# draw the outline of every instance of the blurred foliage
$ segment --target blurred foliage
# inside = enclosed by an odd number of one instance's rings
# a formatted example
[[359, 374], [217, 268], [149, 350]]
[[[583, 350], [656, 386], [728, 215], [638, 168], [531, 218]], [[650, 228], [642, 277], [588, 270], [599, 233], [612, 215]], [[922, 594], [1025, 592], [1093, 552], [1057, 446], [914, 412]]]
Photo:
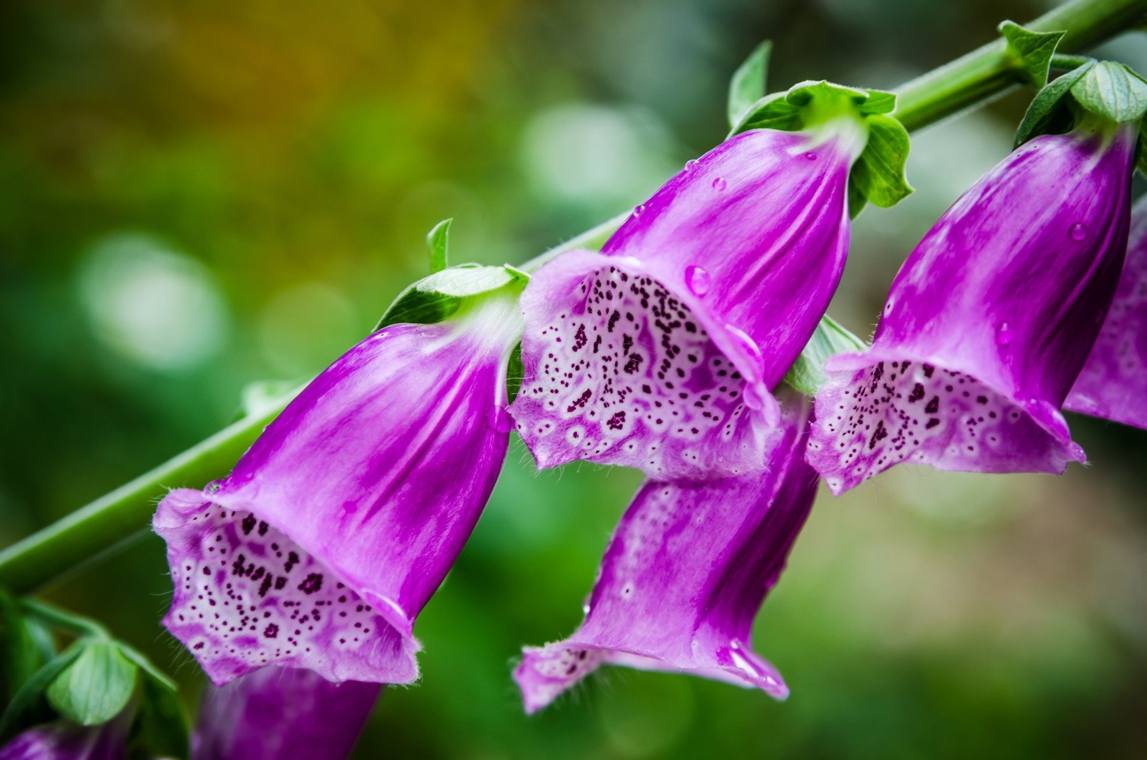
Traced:
[[[1043, 9], [1038, 2], [643, 0], [625, 3], [503, 0], [307, 3], [199, 0], [10, 0], [0, 5], [0, 410], [0, 541], [11, 542], [204, 437], [232, 418], [246, 382], [313, 374], [369, 329], [393, 296], [426, 268], [424, 234], [437, 220], [451, 216], [454, 260], [516, 263], [633, 203], [723, 135], [727, 76], [765, 36], [774, 39], [770, 80], [775, 88], [811, 77], [886, 88], [986, 41], [1001, 18], [1027, 19]], [[889, 758], [1142, 753], [1147, 737], [1143, 681], [1147, 673], [1147, 535], [1140, 480], [1146, 435], [1084, 420], [1072, 422], [1095, 464], [1063, 478], [958, 476], [901, 468], [839, 500], [822, 499], [758, 625], [757, 646], [781, 668], [794, 692], [789, 702], [690, 678], [608, 670], [535, 719], [522, 716], [508, 671], [519, 646], [560, 638], [575, 626], [612, 524], [637, 485], [634, 474], [585, 466], [537, 475], [517, 444], [490, 507], [450, 578], [419, 620], [425, 676], [419, 687], [385, 691], [358, 754], [431, 757], [874, 756]], [[834, 313], [860, 335], [869, 330], [895, 267], [940, 211], [1007, 150], [1025, 98], [1017, 95], [916, 137], [908, 172], [918, 192], [893, 211], [869, 210], [856, 225], [850, 266]], [[99, 618], [179, 678], [190, 703], [203, 681], [196, 667], [158, 625], [169, 591], [160, 542], [151, 537], [120, 556], [55, 584], [51, 599]], [[1141, 34], [1108, 50], [1143, 69], [1147, 50]]]

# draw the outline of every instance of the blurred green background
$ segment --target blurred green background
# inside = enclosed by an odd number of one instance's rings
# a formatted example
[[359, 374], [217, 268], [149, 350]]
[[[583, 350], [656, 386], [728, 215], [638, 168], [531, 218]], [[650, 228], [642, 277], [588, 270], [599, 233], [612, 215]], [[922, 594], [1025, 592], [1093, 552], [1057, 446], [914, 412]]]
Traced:
[[[5, 0], [0, 15], [0, 544], [11, 542], [189, 446], [232, 419], [245, 383], [313, 374], [369, 330], [392, 296], [425, 269], [424, 233], [436, 220], [453, 215], [455, 258], [518, 262], [642, 199], [678, 167], [722, 138], [726, 77], [759, 39], [775, 39], [773, 86], [813, 77], [887, 88], [989, 39], [999, 19], [1028, 19], [1046, 8], [1041, 2], [898, 0], [678, 0], [614, 2], [498, 0], [283, 2]], [[793, 554], [789, 572], [758, 618], [756, 647], [783, 671], [793, 691], [787, 702], [693, 678], [606, 670], [540, 716], [524, 718], [508, 671], [520, 646], [559, 638], [574, 629], [610, 530], [638, 482], [634, 474], [584, 466], [538, 475], [516, 441], [494, 498], [452, 575], [419, 620], [424, 678], [417, 687], [385, 692], [357, 754], [468, 758], [726, 756], [905, 757], [1144, 755], [1147, 745], [1147, 524], [1142, 482], [1147, 434], [1075, 418], [1072, 427], [1095, 463], [1061, 478], [947, 475], [903, 466], [836, 501], [824, 494]], [[896, 265], [948, 203], [1006, 152], [1025, 97], [1015, 93], [989, 108], [930, 129], [915, 139], [909, 172], [918, 192], [893, 212], [869, 209], [856, 225], [849, 269], [834, 312], [859, 333], [870, 329]], [[158, 625], [169, 591], [161, 543], [152, 536], [120, 556], [54, 584], [48, 598], [98, 618], [178, 675], [190, 705], [203, 682], [197, 668]], [[1104, 52], [1147, 71], [1147, 41], [1141, 32], [1109, 44]]]

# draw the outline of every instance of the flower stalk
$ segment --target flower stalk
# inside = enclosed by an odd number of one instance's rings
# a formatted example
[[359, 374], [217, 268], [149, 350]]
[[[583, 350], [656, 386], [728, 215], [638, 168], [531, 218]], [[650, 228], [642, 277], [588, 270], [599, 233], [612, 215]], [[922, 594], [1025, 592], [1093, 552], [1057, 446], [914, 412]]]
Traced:
[[[203, 482], [229, 469], [294, 395], [293, 391], [273, 408], [243, 418], [191, 448], [53, 524], [0, 552], [0, 587], [17, 594], [28, 593], [49, 582], [130, 544], [146, 531], [156, 500], [172, 487]], [[1026, 81], [1022, 63], [1010, 54], [1006, 41], [1000, 38], [896, 88], [898, 106], [892, 115], [911, 131], [988, 102]], [[1075, 53], [1116, 36], [1147, 18], [1147, 0], [1071, 0], [1025, 25], [1034, 32], [1066, 31], [1058, 49], [1063, 54]], [[628, 212], [603, 223], [542, 254], [522, 266], [523, 271], [534, 272], [561, 253], [576, 248], [597, 248], [627, 219]]]

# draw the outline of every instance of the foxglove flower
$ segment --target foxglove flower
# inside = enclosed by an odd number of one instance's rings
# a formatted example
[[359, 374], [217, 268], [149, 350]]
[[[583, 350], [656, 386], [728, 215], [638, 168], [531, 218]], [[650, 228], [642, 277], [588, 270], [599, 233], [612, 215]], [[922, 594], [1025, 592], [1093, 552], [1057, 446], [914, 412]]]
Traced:
[[636, 210], [599, 252], [568, 251], [538, 271], [524, 293], [523, 385], [512, 409], [519, 431], [543, 469], [578, 459], [640, 468], [653, 478], [717, 477], [759, 470], [778, 413], [771, 392], [812, 334], [838, 283], [845, 261], [849, 231], [847, 191], [850, 167], [864, 147], [867, 133], [861, 121], [844, 116], [807, 132], [752, 130], [732, 137], [682, 170]]
[[1132, 221], [1126, 258], [1115, 296], [1097, 340], [1065, 403], [1068, 410], [1147, 429], [1147, 199], [1141, 199], [1132, 211]]
[[1039, 136], [1014, 151], [966, 193], [939, 220], [909, 257], [894, 280], [870, 350], [833, 357], [826, 366], [828, 380], [817, 396], [817, 418], [809, 445], [809, 460], [837, 494], [898, 463], [912, 460], [942, 469], [990, 472], [1062, 472], [1068, 462], [1085, 460], [1082, 449], [1073, 442], [1059, 410], [1094, 343], [1116, 287], [1127, 241], [1131, 167], [1135, 146], [1134, 127], [1103, 130], [1079, 129], [1067, 134]]
[[81, 726], [62, 719], [30, 728], [17, 735], [0, 748], [0, 760], [118, 760], [125, 757], [128, 733], [131, 725], [131, 710], [105, 724], [94, 726]]
[[622, 518], [605, 555], [582, 625], [569, 639], [537, 648], [527, 648], [514, 673], [527, 713], [537, 711], [604, 663], [642, 669], [681, 672], [760, 689], [780, 700], [789, 692], [776, 668], [752, 651], [749, 644], [753, 617], [783, 570], [789, 551], [812, 506], [818, 478], [803, 458], [808, 431], [804, 404], [785, 402], [780, 437], [768, 456], [764, 475], [699, 482], [646, 482]]
[[160, 504], [153, 527], [166, 540], [175, 593], [164, 626], [183, 642], [217, 685], [269, 664], [310, 669], [330, 681], [408, 683], [417, 679], [415, 616], [439, 585], [472, 529], [494, 485], [506, 450], [510, 422], [505, 410], [506, 361], [521, 332], [515, 297], [498, 293], [463, 308], [453, 319], [435, 324], [395, 324], [376, 331], [319, 375], [272, 423], [226, 478], [202, 491], [174, 490]]
[[234, 757], [249, 760], [274, 760], [280, 758], [297, 757], [312, 760], [338, 760], [349, 755], [378, 697], [380, 685], [351, 681], [335, 685], [310, 670], [267, 667], [241, 677], [222, 687], [210, 687], [203, 700], [194, 739], [193, 757], [197, 760], [226, 760]]

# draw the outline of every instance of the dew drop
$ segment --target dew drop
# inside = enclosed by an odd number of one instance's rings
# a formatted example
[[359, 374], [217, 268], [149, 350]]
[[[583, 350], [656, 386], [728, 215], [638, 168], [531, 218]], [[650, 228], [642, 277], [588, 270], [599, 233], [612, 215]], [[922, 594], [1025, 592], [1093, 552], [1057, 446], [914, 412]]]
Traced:
[[216, 480], [212, 481], [205, 486], [203, 490], [207, 495], [211, 495], [217, 493], [222, 487], [222, 480]]
[[691, 159], [686, 161], [684, 165], [684, 171], [688, 172], [693, 170], [697, 164], [697, 159]]
[[711, 277], [708, 271], [704, 268], [698, 265], [687, 265], [684, 275], [686, 287], [696, 296], [703, 296], [710, 291], [711, 283]]
[[1069, 235], [1073, 241], [1082, 241], [1086, 235], [1086, 230], [1085, 226], [1079, 223], [1076, 223], [1071, 226], [1069, 230]]
[[645, 208], [644, 204], [639, 204], [635, 206], [632, 212], [632, 216], [635, 218], [639, 217], [645, 212]]
[[817, 158], [817, 154], [814, 152], [808, 152], [804, 154], [805, 159], [811, 161], [815, 161]]
[[997, 342], [1000, 346], [1008, 346], [1012, 341], [1012, 336], [1010, 326], [1006, 321], [998, 325], [996, 338]]
[[711, 183], [711, 187], [718, 192], [724, 191], [727, 186], [727, 182], [724, 178], [720, 177], [715, 177]]

